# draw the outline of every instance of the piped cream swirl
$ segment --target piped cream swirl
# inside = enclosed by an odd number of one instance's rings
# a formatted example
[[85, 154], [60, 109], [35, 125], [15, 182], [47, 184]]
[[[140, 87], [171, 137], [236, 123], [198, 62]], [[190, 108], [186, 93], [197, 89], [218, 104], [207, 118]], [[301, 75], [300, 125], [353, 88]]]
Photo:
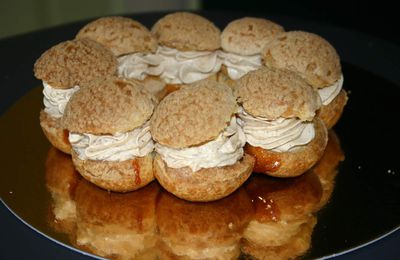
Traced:
[[172, 148], [156, 143], [155, 149], [166, 163], [168, 167], [175, 168], [190, 167], [193, 172], [200, 170], [202, 168], [220, 167], [235, 164], [243, 155], [243, 147], [245, 144], [245, 136], [241, 127], [237, 123], [236, 117], [232, 117], [229, 125], [216, 139], [199, 146], [179, 149]]
[[337, 81], [333, 84], [332, 85], [318, 90], [318, 94], [320, 95], [322, 102], [323, 105], [327, 105], [332, 102], [335, 97], [339, 94], [342, 88], [344, 79], [342, 74], [341, 76], [338, 81]]
[[260, 117], [254, 117], [249, 115], [242, 107], [238, 114], [240, 118], [239, 123], [243, 128], [244, 134], [245, 132], [247, 142], [251, 145], [257, 147], [278, 152], [286, 152], [308, 143], [314, 138], [315, 134], [314, 126], [312, 122], [304, 122], [295, 118], [286, 119], [284, 118], [280, 118], [276, 120], [270, 120]]
[[65, 89], [59, 89], [51, 87], [48, 83], [44, 82], [43, 83], [43, 87], [44, 85], [43, 92], [44, 97], [43, 99], [44, 107], [45, 105], [44, 111], [53, 117], [58, 118], [62, 117], [64, 113], [65, 108], [69, 100], [74, 93], [79, 90], [79, 86], [75, 86], [71, 88]]
[[136, 128], [130, 132], [122, 133], [117, 133], [113, 135], [96, 135], [85, 133], [77, 133], [69, 132], [69, 140], [74, 150], [78, 155], [79, 159], [84, 160], [93, 160], [116, 161], [123, 161], [135, 158], [136, 157], [143, 157], [153, 151], [154, 145], [150, 132], [149, 122], [146, 122], [143, 126]]
[[170, 84], [189, 84], [199, 80], [205, 79], [219, 71], [221, 66], [221, 61], [218, 56], [217, 52], [207, 51], [199, 52], [201, 51], [189, 51], [183, 52], [176, 49], [160, 46], [155, 55], [162, 59], [159, 65], [155, 66], [150, 66], [146, 72], [150, 75], [158, 76], [166, 82]]
[[157, 66], [163, 61], [162, 57], [153, 54], [139, 53], [135, 53], [131, 54], [125, 55], [118, 58], [118, 75], [127, 78], [132, 78], [140, 80], [144, 80], [148, 74], [148, 70], [150, 66]]
[[234, 80], [238, 80], [239, 79], [249, 72], [256, 70], [262, 66], [261, 55], [255, 54], [257, 55], [252, 55], [248, 56], [242, 55], [221, 51], [220, 50], [218, 54], [223, 64], [227, 67], [227, 71], [230, 78]]

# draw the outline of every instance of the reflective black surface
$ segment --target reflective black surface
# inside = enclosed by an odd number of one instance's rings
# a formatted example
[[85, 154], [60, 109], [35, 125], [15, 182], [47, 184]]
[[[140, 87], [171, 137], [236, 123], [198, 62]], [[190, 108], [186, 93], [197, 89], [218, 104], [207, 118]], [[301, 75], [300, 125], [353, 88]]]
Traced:
[[319, 225], [316, 226], [313, 237], [313, 250], [309, 257], [318, 257], [331, 252], [330, 248], [336, 248], [340, 251], [360, 245], [360, 241], [366, 242], [387, 232], [400, 225], [400, 166], [397, 148], [400, 144], [400, 139], [396, 137], [400, 132], [395, 124], [399, 108], [400, 88], [383, 79], [356, 67], [344, 63], [343, 70], [345, 79], [344, 88], [350, 92], [349, 100], [344, 113], [335, 130], [339, 137], [346, 157], [345, 161], [341, 164], [333, 197], [328, 207], [319, 214]]

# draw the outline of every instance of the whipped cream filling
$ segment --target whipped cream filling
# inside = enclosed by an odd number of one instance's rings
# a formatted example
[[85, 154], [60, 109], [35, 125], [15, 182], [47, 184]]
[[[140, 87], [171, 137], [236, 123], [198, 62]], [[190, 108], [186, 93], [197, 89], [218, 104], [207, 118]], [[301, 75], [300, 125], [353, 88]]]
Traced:
[[276, 120], [270, 120], [260, 117], [254, 117], [249, 115], [242, 107], [239, 112], [239, 116], [240, 118], [239, 123], [243, 128], [248, 143], [255, 147], [260, 147], [267, 150], [271, 150], [277, 152], [285, 152], [293, 150], [298, 147], [308, 143], [315, 137], [315, 130], [312, 122], [304, 122], [295, 118], [286, 119], [284, 118], [280, 118]]
[[144, 80], [148, 74], [148, 70], [149, 66], [158, 66], [161, 62], [163, 60], [160, 56], [152, 54], [140, 53], [134, 53], [132, 54], [125, 55], [118, 58], [118, 75], [127, 78], [132, 78], [140, 80]]
[[175, 168], [190, 167], [193, 172], [197, 171], [203, 168], [209, 168], [226, 166], [235, 164], [243, 155], [243, 147], [245, 144], [245, 136], [242, 128], [238, 125], [235, 117], [232, 117], [230, 123], [220, 135], [216, 139], [199, 146], [179, 149], [172, 148], [156, 143], [155, 148], [168, 167]]
[[167, 83], [172, 84], [189, 84], [199, 80], [207, 78], [220, 70], [221, 65], [221, 61], [218, 56], [217, 52], [206, 51], [202, 52], [198, 51], [191, 51], [183, 52], [176, 49], [170, 48], [160, 45], [155, 55], [161, 58], [161, 62], [155, 66], [150, 66], [146, 72], [150, 75], [158, 76], [161, 78]]
[[338, 81], [337, 81], [333, 84], [332, 85], [318, 90], [318, 94], [320, 95], [322, 102], [323, 105], [327, 105], [332, 102], [335, 97], [339, 94], [342, 88], [344, 79], [343, 75], [341, 75], [341, 76]]
[[262, 62], [261, 55], [257, 54], [248, 56], [221, 51], [220, 50], [218, 54], [223, 63], [227, 67], [227, 71], [230, 78], [236, 81], [249, 72], [256, 70], [262, 66]]
[[93, 160], [116, 161], [123, 161], [135, 158], [136, 157], [143, 157], [153, 151], [154, 145], [150, 132], [149, 120], [144, 125], [129, 132], [121, 133], [117, 133], [113, 135], [96, 135], [85, 133], [84, 134], [69, 132], [69, 140], [74, 150], [78, 155], [79, 159], [84, 160]]
[[43, 96], [44, 94], [43, 102], [45, 107], [44, 110], [47, 113], [51, 116], [57, 118], [59, 118], [63, 116], [65, 108], [69, 100], [74, 93], [79, 90], [79, 86], [75, 86], [71, 88], [67, 89], [60, 89], [54, 88], [47, 83], [43, 82], [44, 89], [43, 90]]

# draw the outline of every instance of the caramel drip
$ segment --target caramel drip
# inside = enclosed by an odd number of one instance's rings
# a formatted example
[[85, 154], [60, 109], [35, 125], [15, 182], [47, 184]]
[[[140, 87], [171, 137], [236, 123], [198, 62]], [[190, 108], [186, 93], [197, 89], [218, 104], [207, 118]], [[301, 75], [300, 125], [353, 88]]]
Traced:
[[136, 174], [135, 175], [135, 184], [137, 185], [141, 184], [140, 169], [139, 162], [137, 160], [133, 160], [132, 165], [133, 168]]
[[176, 84], [167, 84], [165, 87], [166, 95], [170, 94], [171, 93], [180, 89], [180, 86]]
[[66, 144], [70, 144], [69, 139], [69, 131], [65, 129], [63, 131], [63, 140]]
[[254, 156], [256, 160], [255, 165], [253, 170], [254, 172], [263, 173], [275, 172], [276, 171], [280, 168], [281, 164], [281, 162], [278, 155], [274, 154], [274, 152], [269, 151], [265, 150], [262, 148], [258, 147], [254, 147], [250, 145], [246, 144], [245, 148], [245, 152], [249, 154]]

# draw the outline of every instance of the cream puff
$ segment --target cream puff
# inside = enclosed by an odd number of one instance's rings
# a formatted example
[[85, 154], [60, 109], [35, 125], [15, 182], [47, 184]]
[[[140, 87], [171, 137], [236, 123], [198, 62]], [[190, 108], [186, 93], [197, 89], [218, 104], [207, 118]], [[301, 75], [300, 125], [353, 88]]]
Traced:
[[[308, 246], [301, 246], [302, 250], [296, 251], [296, 256], [303, 254], [308, 249], [311, 235], [311, 231], [317, 221], [313, 215], [316, 210], [322, 194], [322, 188], [318, 177], [311, 170], [305, 174], [295, 178], [285, 179], [273, 178], [263, 175], [253, 175], [244, 186], [252, 201], [254, 210], [250, 221], [243, 234], [243, 240], [242, 249], [243, 253], [253, 255], [257, 252], [260, 254], [266, 254], [272, 251], [279, 252], [282, 248], [295, 240], [304, 238], [304, 244]], [[308, 235], [304, 237], [305, 231], [308, 231]]]
[[159, 233], [159, 242], [157, 247], [159, 251], [160, 259], [237, 259], [240, 254], [240, 242], [244, 228], [246, 227], [250, 219], [250, 215], [252, 211], [252, 205], [247, 193], [241, 188], [227, 197], [217, 201], [204, 203], [205, 202], [189, 202], [178, 198], [166, 192], [161, 192], [156, 209], [157, 222]]
[[310, 84], [320, 96], [322, 101], [322, 106], [317, 116], [324, 122], [328, 129], [332, 128], [340, 118], [347, 101], [347, 96], [346, 91], [342, 88], [343, 84], [343, 75], [341, 69], [340, 58], [333, 46], [327, 41], [321, 37], [315, 34], [301, 31], [291, 31], [279, 35], [265, 47], [262, 53], [264, 64], [269, 67], [280, 68], [284, 68], [296, 72]]
[[68, 141], [68, 133], [60, 125], [60, 120], [64, 113], [65, 108], [70, 98], [80, 87], [97, 78], [115, 74], [117, 67], [117, 61], [113, 54], [105, 47], [95, 42], [88, 39], [82, 39], [63, 42], [54, 46], [42, 54], [36, 62], [34, 66], [34, 73], [36, 78], [42, 80], [44, 88], [43, 90], [44, 98], [43, 100], [45, 108], [40, 112], [40, 124], [44, 133], [52, 145], [58, 149], [66, 153], [70, 153], [71, 147]]
[[112, 77], [108, 77], [90, 82], [86, 87], [81, 89], [75, 93], [66, 107], [62, 122], [63, 127], [69, 131], [69, 138], [72, 148], [71, 154], [75, 167], [84, 178], [102, 188], [113, 191], [124, 192], [135, 190], [146, 185], [154, 179], [152, 167], [152, 153], [154, 146], [150, 131], [149, 120], [155, 106], [155, 98], [150, 94], [136, 81]]
[[159, 65], [160, 59], [153, 55], [156, 52], [158, 45], [157, 41], [148, 29], [140, 23], [128, 17], [113, 16], [111, 17], [103, 17], [89, 23], [82, 28], [76, 36], [77, 39], [88, 38], [98, 42], [110, 49], [118, 59], [118, 75], [121, 77], [141, 80], [145, 88], [151, 93], [156, 96], [164, 96], [163, 91], [165, 86], [165, 82], [156, 77], [148, 75], [147, 71], [149, 66]]
[[155, 56], [162, 59], [160, 64], [149, 68], [148, 73], [159, 77], [167, 83], [167, 92], [169, 93], [185, 85], [210, 77], [216, 77], [216, 73], [220, 70], [221, 64], [217, 51], [220, 47], [220, 30], [211, 22], [205, 18], [193, 13], [182, 12], [178, 12], [167, 15], [156, 22], [151, 31], [155, 36], [158, 41], [159, 46]]
[[155, 182], [139, 190], [124, 194], [108, 192], [101, 189], [88, 182], [83, 180], [78, 186], [76, 190], [77, 224], [76, 240], [73, 243], [78, 247], [103, 257], [114, 259], [157, 259], [155, 247], [157, 241], [155, 207], [160, 186]]
[[289, 70], [271, 69], [264, 67], [258, 70], [250, 72], [239, 80], [235, 91], [238, 101], [241, 106], [239, 114], [239, 122], [245, 133], [247, 142], [245, 152], [255, 157], [256, 161], [254, 171], [277, 177], [292, 177], [300, 175], [309, 169], [321, 158], [327, 142], [327, 131], [325, 126], [319, 118], [314, 118], [315, 114], [321, 103], [319, 95], [299, 76]]
[[234, 97], [229, 87], [212, 80], [203, 80], [175, 91], [162, 100], [155, 110], [150, 123], [152, 136], [156, 142], [155, 149], [157, 153], [154, 163], [154, 175], [164, 188], [178, 197], [190, 201], [210, 201], [219, 199], [228, 195], [238, 188], [251, 174], [255, 160], [244, 152], [245, 137], [242, 128], [237, 124], [236, 115], [238, 108]]
[[57, 231], [73, 236], [76, 230], [76, 214], [75, 191], [77, 186], [81, 179], [81, 177], [75, 169], [70, 156], [60, 151], [53, 147], [51, 147], [47, 155], [45, 166], [45, 177], [47, 190], [49, 191], [52, 199], [50, 205], [49, 224]]
[[222, 61], [222, 66], [221, 71], [218, 75], [218, 80], [224, 82], [230, 86], [234, 86], [235, 82], [250, 71], [256, 70], [262, 66], [261, 52], [267, 43], [271, 41], [277, 34], [284, 32], [283, 27], [267, 19], [251, 17], [246, 17], [232, 21], [228, 24], [222, 32], [221, 37], [221, 46], [222, 50], [219, 52], [219, 56]]

